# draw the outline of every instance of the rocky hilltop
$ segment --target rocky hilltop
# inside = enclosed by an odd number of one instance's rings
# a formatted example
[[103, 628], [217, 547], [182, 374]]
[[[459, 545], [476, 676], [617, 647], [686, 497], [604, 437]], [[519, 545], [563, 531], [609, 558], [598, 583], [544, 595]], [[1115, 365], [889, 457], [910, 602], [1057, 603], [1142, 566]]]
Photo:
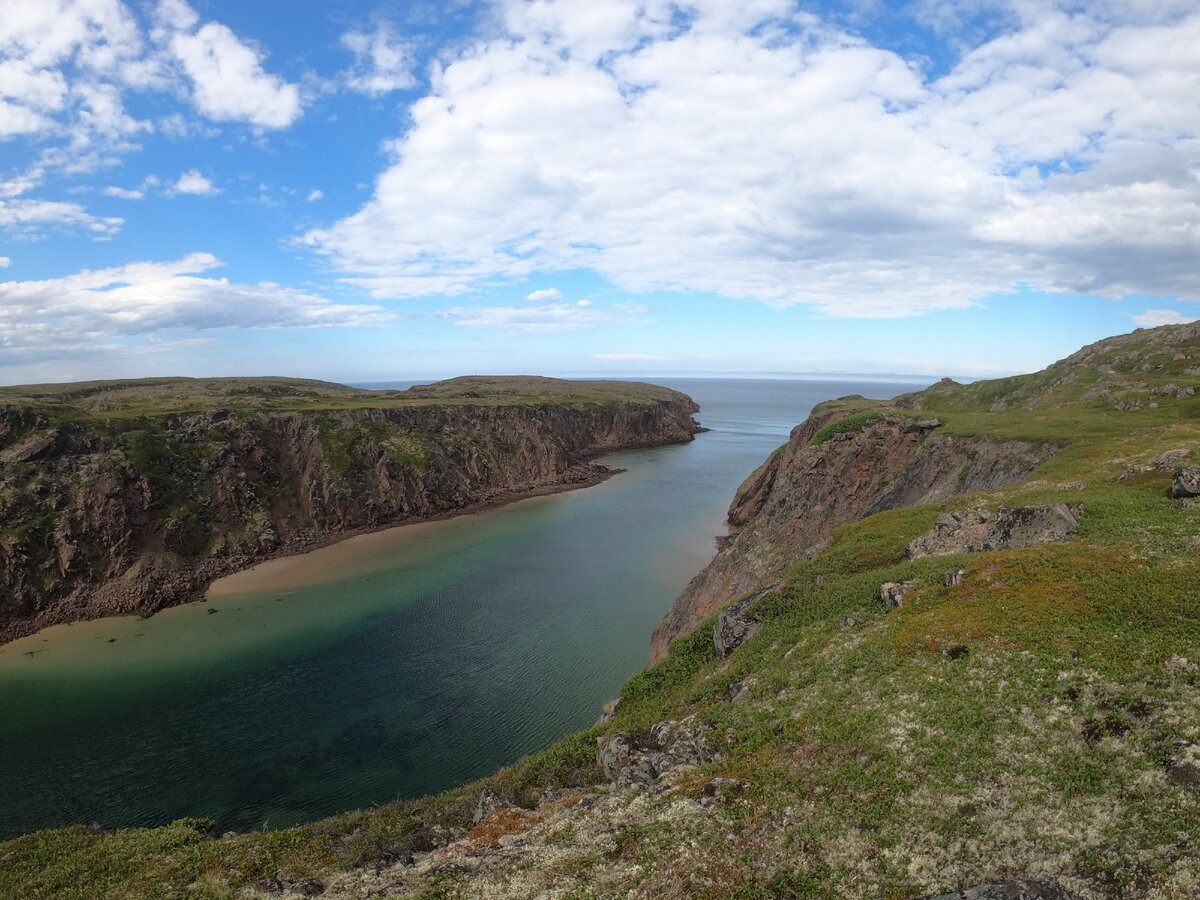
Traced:
[[689, 440], [698, 428], [691, 416], [696, 404], [678, 392], [642, 384], [473, 377], [397, 391], [370, 392], [325, 383], [287, 379], [156, 379], [0, 389], [0, 641], [55, 623], [114, 614], [148, 613], [201, 595], [213, 579], [276, 554], [300, 551], [359, 530], [437, 516], [548, 490], [593, 483], [609, 473], [587, 461], [611, 450]]
[[706, 571], [690, 585], [656, 636], [659, 662], [632, 677], [598, 725], [481, 781], [437, 797], [394, 803], [279, 832], [213, 835], [206, 819], [107, 834], [82, 827], [35, 834], [0, 845], [0, 894], [68, 898], [377, 898], [853, 898], [857, 900], [1179, 900], [1200, 896], [1200, 396], [1200, 327], [1171, 326], [1101, 341], [1037, 374], [965, 385], [948, 381], [885, 404], [855, 396], [824, 404], [740, 489], [730, 511], [735, 532]]

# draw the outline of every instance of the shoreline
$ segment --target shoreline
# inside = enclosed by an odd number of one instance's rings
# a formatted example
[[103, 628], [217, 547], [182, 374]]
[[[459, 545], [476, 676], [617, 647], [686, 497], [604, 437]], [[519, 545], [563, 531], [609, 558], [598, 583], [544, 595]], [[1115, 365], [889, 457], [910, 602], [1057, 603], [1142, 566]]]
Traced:
[[[370, 538], [409, 526], [432, 525], [463, 517], [480, 514], [525, 500], [551, 496], [595, 486], [626, 470], [586, 461], [568, 469], [559, 481], [531, 485], [528, 489], [497, 492], [476, 502], [430, 516], [409, 518], [338, 532], [323, 532], [302, 537], [263, 554], [203, 560], [181, 568], [174, 576], [191, 580], [187, 597], [149, 609], [96, 607], [88, 605], [86, 599], [69, 608], [57, 607], [33, 618], [6, 622], [0, 628], [0, 647], [54, 628], [103, 619], [135, 616], [146, 619], [165, 609], [207, 602], [211, 596], [217, 598], [282, 589], [269, 585], [269, 576], [250, 579], [252, 584], [260, 580], [267, 581], [269, 586], [235, 589], [224, 586], [216, 596], [210, 593], [214, 584], [242, 578], [258, 568], [272, 564], [301, 573], [306, 569], [299, 561], [312, 554], [326, 552], [357, 539]], [[98, 593], [113, 582], [93, 588]]]
[[583, 490], [602, 483], [626, 470], [592, 464], [598, 477], [585, 481], [577, 481], [537, 486], [528, 491], [512, 493], [434, 516], [339, 533], [323, 543], [285, 551], [213, 580], [202, 597], [195, 601], [199, 603], [244, 595], [291, 590], [323, 582], [322, 570], [340, 567], [353, 561], [367, 559], [374, 555], [371, 551], [390, 543], [399, 531], [427, 533], [454, 520], [481, 515], [512, 504]]

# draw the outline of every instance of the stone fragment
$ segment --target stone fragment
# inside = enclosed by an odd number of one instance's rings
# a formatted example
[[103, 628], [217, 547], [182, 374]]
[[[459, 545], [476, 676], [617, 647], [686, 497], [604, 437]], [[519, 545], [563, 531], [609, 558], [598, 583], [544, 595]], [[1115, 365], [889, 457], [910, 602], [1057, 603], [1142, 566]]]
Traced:
[[1176, 399], [1182, 400], [1183, 399], [1187, 399], [1195, 395], [1195, 389], [1190, 387], [1185, 387], [1179, 389], [1175, 394]]
[[1194, 497], [1200, 495], [1200, 466], [1193, 465], [1182, 467], [1177, 471], [1170, 490], [1170, 496], [1176, 499], [1188, 497]]
[[963, 569], [948, 571], [944, 576], [944, 586], [949, 587], [956, 587], [960, 585], [966, 573]]
[[952, 893], [926, 897], [925, 900], [1075, 900], [1074, 896], [1052, 881], [1039, 879], [1018, 879], [1001, 883], [983, 884]]
[[290, 890], [303, 896], [309, 897], [322, 895], [325, 891], [324, 885], [320, 882], [313, 880], [306, 880], [291, 885]]
[[940, 418], [935, 417], [931, 418], [918, 420], [913, 420], [902, 425], [901, 430], [905, 433], [914, 433], [918, 432], [925, 433], [929, 432], [945, 424]]
[[905, 594], [914, 584], [910, 581], [903, 582], [887, 582], [882, 584], [880, 590], [881, 599], [887, 609], [892, 610], [899, 609], [903, 604]]

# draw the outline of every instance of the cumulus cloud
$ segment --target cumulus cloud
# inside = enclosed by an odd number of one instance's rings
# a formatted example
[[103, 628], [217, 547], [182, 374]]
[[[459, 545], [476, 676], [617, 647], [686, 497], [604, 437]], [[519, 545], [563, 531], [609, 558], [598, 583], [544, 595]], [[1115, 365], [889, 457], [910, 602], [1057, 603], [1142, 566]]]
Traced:
[[551, 288], [534, 291], [527, 295], [525, 299], [530, 302], [537, 303], [558, 301], [562, 299], [562, 292], [557, 289]]
[[347, 88], [374, 96], [414, 87], [417, 82], [412, 72], [415, 62], [412, 44], [397, 35], [390, 24], [381, 21], [371, 33], [353, 31], [342, 34], [341, 44], [352, 52], [355, 58], [353, 66], [343, 74], [343, 81]]
[[1164, 10], [1114, 0], [1087, 11], [1038, 0], [1020, 5], [926, 2], [928, 14], [948, 21], [974, 7], [980, 36], [943, 75], [926, 76], [923, 60], [911, 60], [777, 0], [740, 4], [696, 0], [685, 15], [665, 0], [592, 4], [506, 0], [499, 5], [504, 32], [463, 50], [432, 71], [431, 91], [409, 109], [411, 120], [369, 202], [353, 215], [302, 238], [377, 298], [462, 293], [486, 283], [581, 268], [595, 270], [623, 289], [709, 292], [778, 305], [809, 303], [831, 315], [896, 316], [964, 306], [1024, 283], [1052, 292], [1166, 295], [1200, 299], [1200, 144], [1190, 124], [1200, 120], [1200, 14], [1191, 3]]
[[319, 189], [313, 189], [306, 197], [306, 202], [314, 202], [324, 198], [324, 192]]
[[[229, 27], [218, 22], [209, 22], [193, 31], [195, 20], [194, 11], [191, 16], [175, 20], [175, 32], [167, 39], [170, 51], [192, 84], [194, 102], [198, 110], [208, 118], [219, 121], [243, 121], [267, 130], [289, 127], [302, 113], [299, 86], [263, 70], [263, 52], [241, 40]], [[178, 0], [173, 0], [172, 6], [187, 7]]]
[[11, 258], [4, 256], [0, 256], [0, 268], [8, 268], [11, 264]]
[[219, 189], [215, 187], [211, 181], [195, 168], [183, 173], [171, 188], [169, 192], [173, 194], [185, 194], [203, 196], [219, 193]]
[[320, 296], [269, 282], [240, 284], [200, 274], [222, 265], [214, 255], [196, 252], [180, 260], [162, 263], [140, 262], [40, 281], [0, 282], [0, 346], [7, 351], [43, 352], [66, 346], [72, 335], [103, 339], [151, 335], [164, 332], [239, 329], [341, 327], [380, 324], [392, 318], [376, 306], [335, 304]]
[[1187, 316], [1173, 310], [1148, 310], [1142, 314], [1133, 316], [1134, 321], [1140, 326], [1152, 328], [1163, 325], [1186, 324], [1197, 320], [1197, 316]]
[[102, 192], [104, 195], [121, 199], [134, 200], [139, 200], [144, 198], [145, 194], [144, 190], [138, 189], [127, 189], [116, 186], [106, 186]]

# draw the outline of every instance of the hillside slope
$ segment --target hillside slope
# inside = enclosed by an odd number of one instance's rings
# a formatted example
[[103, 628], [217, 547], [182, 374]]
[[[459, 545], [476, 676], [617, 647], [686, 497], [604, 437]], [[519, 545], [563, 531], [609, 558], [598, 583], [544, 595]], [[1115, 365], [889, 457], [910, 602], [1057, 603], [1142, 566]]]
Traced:
[[[340, 816], [290, 831], [211, 837], [203, 820], [106, 834], [79, 828], [40, 833], [0, 845], [0, 891], [17, 896], [105, 897], [550, 898], [1044, 898], [1183, 900], [1200, 895], [1200, 448], [1200, 328], [1173, 326], [1105, 340], [1036, 375], [965, 385], [946, 382], [888, 405], [851, 397], [824, 407], [742, 488], [732, 509], [740, 530], [720, 554], [713, 585], [729, 575], [734, 603], [674, 640], [666, 657], [628, 681], [611, 718], [479, 783], [443, 795]], [[855, 478], [842, 465], [857, 458], [865, 465]]]
[[214, 578], [276, 554], [303, 550], [349, 532], [443, 514], [544, 490], [595, 482], [608, 473], [586, 461], [614, 449], [689, 440], [698, 427], [690, 416], [697, 406], [683, 394], [643, 384], [475, 377], [398, 391], [371, 392], [318, 382], [283, 379], [157, 379], [0, 389], [0, 641], [58, 622], [133, 612], [144, 614], [200, 595]]

